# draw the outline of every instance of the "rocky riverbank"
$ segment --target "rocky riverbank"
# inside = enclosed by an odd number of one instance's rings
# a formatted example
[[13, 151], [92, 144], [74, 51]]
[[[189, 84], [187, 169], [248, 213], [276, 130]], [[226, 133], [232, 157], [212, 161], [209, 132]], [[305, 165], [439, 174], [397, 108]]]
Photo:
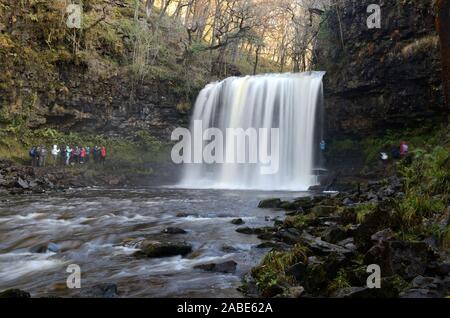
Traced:
[[59, 166], [55, 167], [51, 166], [43, 168], [39, 168], [17, 164], [7, 160], [0, 160], [0, 194], [22, 195], [23, 194], [38, 194], [62, 191], [72, 188], [80, 188], [98, 186], [106, 187], [117, 186], [127, 186], [132, 180], [139, 179], [139, 176], [128, 176], [115, 173], [107, 169], [102, 169], [95, 166], [91, 167], [63, 167]]
[[[281, 209], [286, 211], [286, 219], [275, 223], [273, 228], [256, 229], [240, 228], [238, 232], [254, 235], [265, 241], [260, 248], [273, 248], [260, 265], [252, 270], [245, 280], [243, 291], [250, 297], [316, 297], [361, 298], [381, 297], [392, 298], [436, 298], [449, 296], [450, 283], [450, 256], [448, 246], [437, 230], [449, 228], [450, 210], [448, 206], [443, 213], [428, 218], [426, 228], [436, 229], [434, 232], [423, 230], [412, 236], [403, 230], [404, 224], [397, 210], [397, 206], [404, 196], [404, 180], [396, 177], [384, 180], [368, 182], [357, 191], [345, 193], [322, 195], [285, 201], [278, 199], [267, 200], [260, 203], [261, 208]], [[377, 264], [381, 270], [381, 289], [371, 289], [367, 288], [367, 281], [372, 272], [368, 272], [368, 265]]]

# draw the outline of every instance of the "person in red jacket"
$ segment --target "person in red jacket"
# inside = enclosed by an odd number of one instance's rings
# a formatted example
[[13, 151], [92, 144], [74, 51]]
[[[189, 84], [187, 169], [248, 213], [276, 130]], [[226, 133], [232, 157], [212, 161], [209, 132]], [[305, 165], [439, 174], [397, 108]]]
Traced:
[[101, 149], [100, 154], [102, 164], [103, 163], [105, 162], [107, 153], [106, 151], [106, 147], [102, 146]]
[[80, 153], [80, 163], [83, 163], [81, 164], [85, 163], [86, 155], [86, 149], [83, 147], [82, 146]]

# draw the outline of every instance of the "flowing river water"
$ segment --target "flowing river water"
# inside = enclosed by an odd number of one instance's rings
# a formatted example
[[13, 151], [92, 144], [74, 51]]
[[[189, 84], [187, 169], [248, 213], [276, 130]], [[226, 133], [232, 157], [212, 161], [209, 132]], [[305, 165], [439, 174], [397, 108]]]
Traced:
[[[279, 211], [257, 209], [258, 201], [270, 197], [292, 197], [306, 195], [301, 193], [281, 193], [248, 191], [188, 190], [165, 188], [125, 189], [95, 189], [91, 188], [46, 196], [39, 195], [2, 198], [0, 202], [0, 290], [19, 288], [29, 292], [34, 297], [77, 297], [83, 295], [82, 291], [99, 284], [117, 284], [120, 297], [242, 297], [236, 288], [240, 285], [243, 275], [259, 262], [267, 251], [255, 248], [261, 242], [257, 237], [236, 233], [237, 226], [230, 223], [234, 218], [242, 218], [248, 227], [272, 226], [275, 218], [282, 219], [284, 214]], [[191, 244], [194, 252], [186, 257], [175, 257], [156, 259], [137, 259], [132, 254], [137, 250], [132, 247], [125, 247], [121, 242], [138, 238], [143, 238], [160, 241], [182, 241]], [[195, 265], [224, 262], [232, 259], [239, 264], [235, 274], [212, 273], [194, 269]], [[71, 290], [66, 287], [67, 267], [70, 263], [81, 266], [81, 290]], [[56, 252], [37, 253], [36, 246], [53, 243], [60, 249]], [[167, 227], [177, 227], [188, 231], [183, 235], [160, 234]]]

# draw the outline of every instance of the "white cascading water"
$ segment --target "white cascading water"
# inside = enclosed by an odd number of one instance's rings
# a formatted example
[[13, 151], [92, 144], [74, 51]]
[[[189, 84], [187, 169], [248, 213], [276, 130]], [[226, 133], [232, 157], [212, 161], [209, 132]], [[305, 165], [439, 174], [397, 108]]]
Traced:
[[[261, 174], [262, 163], [244, 164], [235, 163], [213, 164], [186, 164], [180, 186], [185, 188], [210, 189], [278, 190], [297, 191], [303, 191], [316, 184], [314, 173], [314, 152], [318, 146], [315, 141], [317, 108], [323, 94], [322, 80], [324, 72], [299, 73], [277, 74], [227, 78], [223, 81], [209, 84], [200, 93], [196, 102], [192, 120], [191, 133], [194, 129], [194, 122], [201, 120], [203, 124], [203, 129], [212, 128], [217, 128], [224, 132], [224, 137], [227, 128], [257, 129], [264, 128], [279, 128], [279, 144], [277, 153], [272, 153], [271, 156], [279, 156], [279, 168], [276, 174], [267, 175]], [[269, 138], [266, 146], [270, 155], [271, 146]], [[230, 150], [225, 142], [224, 154]], [[194, 143], [194, 148], [203, 145]]]

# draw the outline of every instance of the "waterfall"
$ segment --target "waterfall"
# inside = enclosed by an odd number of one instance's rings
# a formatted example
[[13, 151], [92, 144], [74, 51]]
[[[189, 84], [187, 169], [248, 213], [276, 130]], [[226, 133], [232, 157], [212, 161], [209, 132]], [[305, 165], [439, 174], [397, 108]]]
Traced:
[[[323, 96], [322, 85], [323, 72], [308, 72], [304, 73], [275, 74], [241, 77], [233, 77], [207, 85], [200, 93], [197, 99], [192, 117], [191, 132], [194, 136], [200, 122], [203, 131], [212, 127], [222, 131], [224, 136], [229, 136], [224, 132], [231, 128], [244, 130], [253, 129], [260, 131], [266, 130], [270, 133], [259, 135], [259, 147], [275, 158], [279, 158], [279, 168], [274, 174], [263, 174], [261, 169], [268, 162], [211, 163], [197, 163], [185, 164], [180, 187], [192, 188], [303, 191], [316, 184], [313, 169], [321, 131], [317, 126], [319, 107]], [[245, 157], [250, 158], [250, 150], [256, 150], [249, 145], [250, 141], [230, 143], [229, 137], [222, 146], [225, 157], [235, 145], [246, 147]], [[201, 153], [203, 147], [214, 139], [192, 141], [192, 153]], [[274, 129], [278, 130], [278, 139], [274, 138]]]

